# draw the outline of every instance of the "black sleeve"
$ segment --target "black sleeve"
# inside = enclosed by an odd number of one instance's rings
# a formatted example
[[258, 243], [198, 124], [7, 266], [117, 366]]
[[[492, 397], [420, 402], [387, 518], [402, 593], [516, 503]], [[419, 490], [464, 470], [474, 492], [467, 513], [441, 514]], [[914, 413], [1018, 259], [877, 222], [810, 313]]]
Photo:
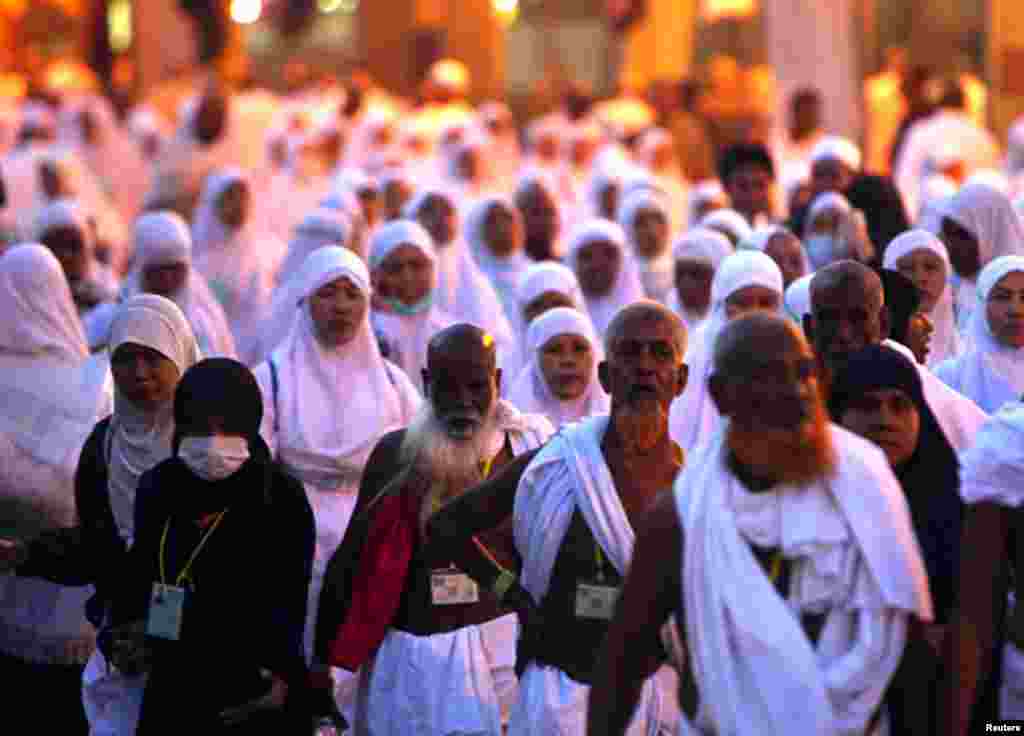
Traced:
[[78, 525], [72, 528], [56, 530], [43, 534], [29, 546], [28, 562], [18, 569], [19, 575], [43, 578], [62, 585], [74, 586], [100, 583], [104, 576], [118, 569], [125, 553], [125, 546], [117, 530], [110, 507], [107, 464], [103, 448], [110, 419], [105, 419], [96, 426], [84, 445], [75, 474], [74, 486]]
[[152, 584], [158, 579], [158, 553], [163, 527], [169, 514], [160, 499], [158, 476], [160, 465], [141, 475], [135, 501], [135, 534], [132, 546], [124, 557], [124, 562], [116, 584], [111, 585], [112, 607], [112, 623], [116, 626], [140, 620], [147, 615]]

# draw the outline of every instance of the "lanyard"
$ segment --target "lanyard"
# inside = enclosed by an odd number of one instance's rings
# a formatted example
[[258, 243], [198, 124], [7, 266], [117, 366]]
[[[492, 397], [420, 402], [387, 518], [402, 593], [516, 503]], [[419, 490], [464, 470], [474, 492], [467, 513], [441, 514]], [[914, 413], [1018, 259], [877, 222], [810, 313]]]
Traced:
[[[177, 577], [175, 583], [175, 587], [181, 587], [182, 583], [189, 579], [188, 574], [192, 565], [208, 540], [216, 530], [226, 513], [226, 509], [219, 513], [213, 523], [203, 536], [193, 551], [186, 564]], [[168, 518], [163, 531], [159, 553], [159, 570], [162, 584], [167, 584], [166, 563], [165, 556], [166, 544], [170, 526], [170, 520]]]
[[595, 552], [596, 574], [596, 578], [597, 582], [602, 583], [605, 581], [605, 562], [603, 553], [601, 547], [595, 540], [594, 546]]
[[[483, 462], [481, 469], [482, 480], [486, 480], [490, 475], [496, 455]], [[432, 513], [437, 513], [444, 505], [440, 498], [435, 495], [432, 500], [431, 507]]]

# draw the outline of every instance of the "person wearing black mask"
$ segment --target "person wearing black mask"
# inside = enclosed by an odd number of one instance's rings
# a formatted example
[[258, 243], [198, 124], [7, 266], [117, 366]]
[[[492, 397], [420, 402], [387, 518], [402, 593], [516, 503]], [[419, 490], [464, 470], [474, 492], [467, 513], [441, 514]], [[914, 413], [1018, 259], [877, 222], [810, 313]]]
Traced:
[[125, 672], [149, 671], [137, 735], [190, 732], [206, 734], [263, 734], [296, 733], [309, 726], [308, 711], [301, 707], [309, 675], [303, 655], [303, 635], [314, 544], [314, 519], [301, 485], [273, 462], [259, 432], [263, 409], [259, 387], [250, 371], [237, 361], [220, 358], [201, 361], [185, 373], [175, 393], [173, 455], [140, 478], [136, 510], [136, 533], [119, 594], [114, 602], [112, 634], [101, 642], [115, 666]]

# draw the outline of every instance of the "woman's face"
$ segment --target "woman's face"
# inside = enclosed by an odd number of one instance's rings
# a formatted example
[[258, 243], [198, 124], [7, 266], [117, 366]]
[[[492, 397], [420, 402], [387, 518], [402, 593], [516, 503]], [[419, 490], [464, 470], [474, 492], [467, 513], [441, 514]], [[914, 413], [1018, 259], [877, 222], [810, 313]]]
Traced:
[[588, 340], [580, 335], [562, 334], [549, 339], [540, 349], [539, 355], [542, 374], [546, 383], [556, 398], [565, 401], [577, 399], [584, 395], [593, 374], [594, 356], [592, 348]]
[[184, 263], [170, 263], [168, 264], [156, 264], [146, 267], [142, 273], [142, 288], [144, 292], [156, 294], [168, 298], [177, 293], [185, 286], [189, 271], [188, 265]]
[[383, 200], [384, 217], [389, 221], [397, 220], [402, 218], [402, 210], [413, 194], [412, 186], [409, 183], [399, 179], [391, 181], [384, 187]]
[[133, 343], [124, 343], [117, 348], [111, 357], [111, 370], [115, 384], [119, 392], [133, 404], [144, 410], [154, 411], [172, 402], [180, 375], [177, 366], [169, 359], [159, 352], [149, 347]]
[[577, 254], [576, 261], [577, 278], [584, 294], [590, 297], [600, 297], [608, 295], [612, 290], [621, 267], [621, 253], [614, 243], [604, 240], [595, 240], [581, 247]]
[[393, 299], [407, 306], [413, 306], [423, 301], [429, 294], [433, 287], [434, 266], [428, 257], [413, 245], [403, 244], [394, 249], [380, 264], [374, 271], [374, 283], [375, 293], [384, 299]]
[[504, 206], [492, 205], [488, 211], [483, 223], [483, 235], [487, 248], [497, 257], [507, 257], [522, 248], [524, 236], [523, 224]]
[[675, 268], [675, 283], [680, 303], [690, 312], [703, 313], [709, 308], [714, 270], [710, 262], [699, 259], [681, 259], [676, 261]]
[[369, 306], [367, 297], [349, 277], [342, 276], [320, 287], [309, 298], [309, 308], [317, 339], [324, 346], [330, 348], [340, 347], [350, 342], [355, 337], [364, 321]]
[[542, 186], [532, 186], [517, 201], [517, 205], [523, 218], [526, 233], [528, 238], [551, 242], [557, 237], [558, 225], [558, 215], [555, 203], [550, 195]]
[[921, 248], [907, 254], [896, 260], [896, 270], [914, 283], [921, 295], [920, 310], [928, 314], [934, 309], [946, 286], [947, 273], [945, 264], [940, 256], [931, 251]]
[[758, 285], [752, 285], [740, 289], [732, 293], [725, 301], [726, 313], [729, 320], [733, 320], [743, 316], [757, 312], [766, 312], [773, 313], [778, 312], [781, 306], [781, 297], [779, 293], [769, 288]]
[[82, 232], [77, 227], [62, 227], [52, 229], [46, 232], [41, 239], [41, 243], [49, 249], [60, 263], [67, 279], [70, 284], [77, 284], [86, 277], [89, 267], [89, 258]]
[[764, 251], [776, 264], [782, 273], [784, 286], [788, 287], [792, 282], [804, 275], [804, 259], [802, 243], [791, 233], [778, 233], [770, 238]]
[[1003, 277], [990, 291], [986, 304], [986, 315], [991, 334], [1003, 345], [1013, 348], [1024, 348], [1024, 272], [1012, 272]]
[[540, 316], [554, 308], [560, 307], [577, 308], [568, 295], [558, 291], [551, 290], [542, 293], [526, 305], [523, 309], [524, 322], [528, 325]]
[[454, 240], [456, 233], [456, 213], [452, 205], [444, 197], [430, 196], [420, 209], [417, 219], [432, 237], [436, 246], [442, 248], [448, 245]]
[[958, 275], [966, 279], [974, 279], [982, 268], [979, 243], [976, 238], [969, 232], [949, 217], [942, 217], [940, 236], [947, 248], [952, 266]]
[[646, 208], [639, 211], [633, 219], [633, 239], [637, 255], [641, 258], [650, 260], [657, 257], [663, 253], [667, 247], [669, 231], [667, 219], [660, 210]]
[[871, 441], [884, 451], [891, 466], [898, 467], [908, 461], [913, 455], [918, 445], [920, 429], [920, 415], [912, 399], [903, 390], [892, 388], [868, 392], [850, 401], [839, 420], [843, 427]]
[[244, 225], [248, 218], [251, 205], [251, 200], [249, 188], [243, 181], [235, 181], [224, 190], [218, 199], [217, 206], [219, 218], [226, 226], [237, 229]]

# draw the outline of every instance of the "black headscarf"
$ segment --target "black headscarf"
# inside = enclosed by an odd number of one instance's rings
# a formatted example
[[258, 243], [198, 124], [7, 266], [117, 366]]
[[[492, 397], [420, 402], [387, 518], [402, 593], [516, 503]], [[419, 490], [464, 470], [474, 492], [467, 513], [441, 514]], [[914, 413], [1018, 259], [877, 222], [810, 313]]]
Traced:
[[890, 178], [871, 174], [864, 174], [857, 177], [847, 191], [846, 196], [852, 207], [861, 210], [864, 214], [870, 238], [875, 247], [877, 263], [881, 265], [885, 249], [894, 238], [911, 228], [900, 193]]
[[836, 373], [829, 398], [829, 409], [834, 421], [839, 422], [849, 402], [866, 393], [886, 389], [899, 389], [912, 400], [918, 411], [920, 428], [917, 446], [910, 459], [894, 470], [902, 486], [909, 505], [914, 526], [924, 556], [935, 606], [937, 622], [944, 623], [954, 602], [958, 561], [962, 504], [959, 494], [959, 460], [926, 400], [918, 368], [903, 355], [882, 345], [872, 345], [852, 355]]
[[921, 301], [921, 295], [919, 290], [911, 280], [896, 271], [887, 269], [878, 269], [877, 272], [883, 284], [884, 298], [890, 317], [890, 338], [909, 347], [907, 338], [911, 317], [918, 311]]

